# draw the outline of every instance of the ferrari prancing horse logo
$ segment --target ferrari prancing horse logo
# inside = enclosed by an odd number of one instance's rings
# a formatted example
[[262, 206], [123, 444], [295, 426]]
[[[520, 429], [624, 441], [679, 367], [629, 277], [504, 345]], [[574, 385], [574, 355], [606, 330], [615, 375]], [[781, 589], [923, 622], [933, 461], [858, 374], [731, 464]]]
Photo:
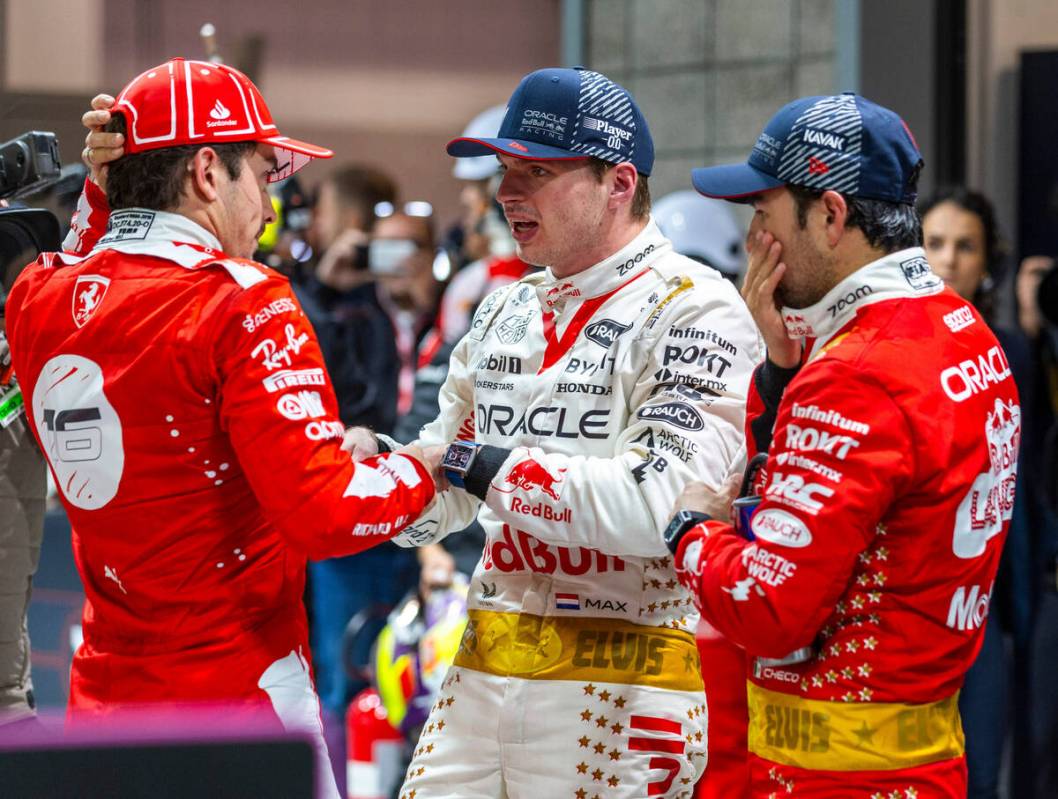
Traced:
[[97, 275], [84, 275], [77, 278], [73, 295], [72, 310], [73, 319], [78, 328], [84, 326], [101, 302], [106, 292], [110, 282], [109, 278]]

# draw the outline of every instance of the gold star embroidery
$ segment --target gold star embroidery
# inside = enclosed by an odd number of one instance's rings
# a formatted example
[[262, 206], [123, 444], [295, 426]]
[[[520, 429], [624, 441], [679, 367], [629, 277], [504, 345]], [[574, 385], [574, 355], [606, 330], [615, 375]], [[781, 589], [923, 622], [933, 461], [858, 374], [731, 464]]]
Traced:
[[846, 643], [846, 651], [851, 653], [855, 653], [859, 648], [859, 643], [854, 640], [851, 640]]
[[434, 747], [435, 746], [431, 743], [427, 745], [426, 750], [427, 753], [432, 753]]
[[888, 550], [884, 547], [880, 547], [876, 552], [876, 556], [879, 561], [886, 561], [888, 556]]
[[604, 776], [604, 772], [600, 769], [596, 768], [592, 773], [593, 781], [601, 781], [602, 777]]
[[590, 721], [593, 715], [589, 710], [585, 709], [580, 715], [583, 721]]
[[582, 787], [575, 792], [576, 799], [586, 799], [587, 793]]
[[616, 723], [611, 726], [611, 730], [613, 734], [621, 734], [623, 731], [623, 727], [620, 723]]
[[603, 690], [598, 696], [599, 699], [604, 702], [608, 702], [610, 698], [611, 694], [607, 690]]
[[651, 579], [650, 582], [653, 588], [657, 589], [661, 589], [662, 584], [659, 580], [655, 579]]
[[851, 605], [855, 610], [859, 610], [863, 608], [865, 604], [865, 602], [862, 596], [856, 595], [851, 601]]
[[623, 708], [626, 702], [625, 698], [622, 696], [618, 696], [614, 701], [615, 707], [619, 708]]
[[608, 725], [608, 719], [604, 716], [600, 716], [596, 721], [596, 726], [602, 728]]
[[660, 604], [660, 608], [663, 610], [667, 610], [669, 606], [669, 601], [665, 600], [667, 601], [662, 601]]
[[585, 695], [593, 695], [595, 690], [595, 686], [590, 683], [582, 687]]
[[877, 645], [877, 639], [872, 636], [865, 639], [863, 643], [865, 648], [873, 651]]
[[450, 707], [454, 702], [455, 701], [454, 697], [448, 697], [445, 702], [446, 707]]
[[905, 799], [917, 799], [918, 795], [917, 790], [913, 787], [910, 786], [904, 790], [905, 795]]
[[881, 602], [881, 592], [868, 592], [868, 598], [871, 604], [877, 604]]
[[848, 680], [853, 679], [854, 673], [851, 667], [846, 667], [841, 669], [841, 674], [844, 679]]
[[855, 700], [855, 695], [850, 692], [846, 692], [842, 697], [843, 702], [851, 702]]
[[440, 732], [442, 731], [445, 725], [445, 721], [441, 720], [437, 722], [437, 731]]
[[701, 731], [697, 731], [694, 736], [696, 741], [696, 742], [700, 743], [701, 742], [703, 737], [703, 733]]
[[613, 749], [608, 753], [610, 760], [616, 761], [620, 759], [620, 753], [617, 749]]
[[432, 733], [435, 727], [436, 726], [432, 723], [428, 726], [427, 731], [428, 733]]
[[576, 766], [577, 772], [580, 774], [586, 774], [588, 770], [588, 764], [582, 761], [581, 763]]
[[608, 778], [607, 782], [610, 787], [616, 787], [619, 783], [619, 779], [616, 775], [612, 775]]
[[870, 701], [873, 692], [868, 688], [865, 687], [860, 690], [859, 694], [860, 700], [866, 702]]
[[825, 676], [828, 683], [834, 684], [837, 680], [837, 675], [834, 670], [829, 670]]
[[688, 745], [693, 743], [693, 735], [689, 733], [684, 737]]
[[867, 574], [860, 574], [857, 579], [857, 584], [861, 586], [865, 586], [869, 584], [870, 580]]
[[815, 688], [819, 688], [823, 687], [823, 682], [822, 678], [818, 675], [814, 675], [812, 678], [812, 686]]
[[871, 666], [867, 663], [862, 663], [858, 668], [858, 672], [859, 676], [865, 678], [870, 676], [871, 670]]
[[652, 613], [656, 611], [657, 607], [657, 603], [652, 602], [648, 604], [647, 608], [648, 612]]
[[425, 767], [420, 767], [417, 771], [416, 776], [422, 776], [426, 770]]
[[596, 754], [603, 754], [605, 751], [605, 745], [600, 742], [596, 744], [593, 748]]
[[874, 583], [879, 586], [883, 586], [885, 583], [887, 578], [884, 572], [879, 572], [873, 576]]
[[586, 736], [582, 736], [578, 742], [581, 748], [587, 748], [590, 744], [590, 739]]

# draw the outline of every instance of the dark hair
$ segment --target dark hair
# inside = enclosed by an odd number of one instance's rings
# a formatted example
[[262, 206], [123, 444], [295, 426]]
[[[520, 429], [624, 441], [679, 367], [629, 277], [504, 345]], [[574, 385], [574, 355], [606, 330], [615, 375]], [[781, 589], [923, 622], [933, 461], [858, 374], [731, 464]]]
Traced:
[[378, 169], [365, 165], [350, 164], [339, 167], [323, 180], [332, 184], [340, 204], [359, 213], [363, 221], [363, 229], [369, 233], [376, 220], [375, 208], [380, 203], [396, 204], [397, 192], [396, 184], [390, 176]]
[[[236, 179], [241, 174], [242, 160], [245, 155], [254, 151], [257, 143], [250, 141], [202, 145], [184, 145], [158, 149], [126, 155], [110, 164], [107, 171], [106, 190], [109, 205], [112, 210], [135, 207], [166, 211], [173, 210], [179, 205], [184, 194], [187, 177], [186, 165], [201, 148], [209, 146], [215, 152], [231, 178]], [[127, 136], [125, 118], [120, 114], [114, 114], [106, 127], [107, 132], [117, 132]]]
[[1006, 245], [1000, 233], [992, 203], [981, 193], [963, 186], [951, 186], [939, 189], [932, 195], [921, 201], [918, 207], [920, 216], [924, 219], [928, 213], [936, 207], [946, 202], [951, 202], [960, 208], [977, 216], [983, 228], [986, 266], [988, 274], [995, 280], [1000, 278], [1006, 254]]
[[1006, 255], [1006, 246], [998, 227], [992, 203], [981, 193], [963, 186], [942, 187], [919, 203], [919, 211], [923, 220], [931, 210], [944, 203], [950, 202], [977, 217], [982, 227], [984, 235], [985, 276], [977, 288], [971, 301], [988, 322], [992, 323], [996, 310], [996, 290], [1005, 273]]
[[[631, 214], [634, 219], [645, 219], [649, 216], [651, 208], [651, 200], [648, 177], [638, 172], [638, 178], [631, 206]], [[588, 164], [596, 178], [601, 182], [604, 174], [617, 164], [594, 157], [588, 157]]]
[[[921, 218], [912, 204], [855, 197], [840, 193], [849, 209], [844, 225], [860, 230], [872, 248], [880, 249], [887, 254], [922, 244]], [[790, 184], [786, 185], [795, 199], [798, 223], [802, 229], [806, 226], [808, 206], [821, 197], [825, 190]]]

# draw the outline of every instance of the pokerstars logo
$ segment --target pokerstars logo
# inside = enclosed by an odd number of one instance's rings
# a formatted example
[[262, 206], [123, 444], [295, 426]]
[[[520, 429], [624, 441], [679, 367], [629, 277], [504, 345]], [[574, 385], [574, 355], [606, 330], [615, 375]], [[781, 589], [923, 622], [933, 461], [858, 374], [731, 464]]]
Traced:
[[237, 120], [231, 118], [231, 111], [217, 99], [214, 106], [209, 113], [211, 120], [206, 123], [207, 128], [221, 127], [235, 125], [239, 124]]

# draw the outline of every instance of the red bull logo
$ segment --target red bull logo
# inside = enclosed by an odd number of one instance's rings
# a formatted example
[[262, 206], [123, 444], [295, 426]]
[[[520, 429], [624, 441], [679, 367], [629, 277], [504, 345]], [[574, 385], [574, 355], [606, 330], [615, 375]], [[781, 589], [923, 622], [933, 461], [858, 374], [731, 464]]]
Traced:
[[551, 474], [541, 463], [530, 457], [517, 463], [506, 476], [505, 482], [528, 493], [538, 490], [555, 500], [559, 500], [566, 469], [560, 469], [557, 476]]
[[549, 307], [553, 307], [559, 301], [567, 297], [579, 297], [581, 293], [572, 282], [566, 282], [552, 288], [546, 292], [546, 303]]

